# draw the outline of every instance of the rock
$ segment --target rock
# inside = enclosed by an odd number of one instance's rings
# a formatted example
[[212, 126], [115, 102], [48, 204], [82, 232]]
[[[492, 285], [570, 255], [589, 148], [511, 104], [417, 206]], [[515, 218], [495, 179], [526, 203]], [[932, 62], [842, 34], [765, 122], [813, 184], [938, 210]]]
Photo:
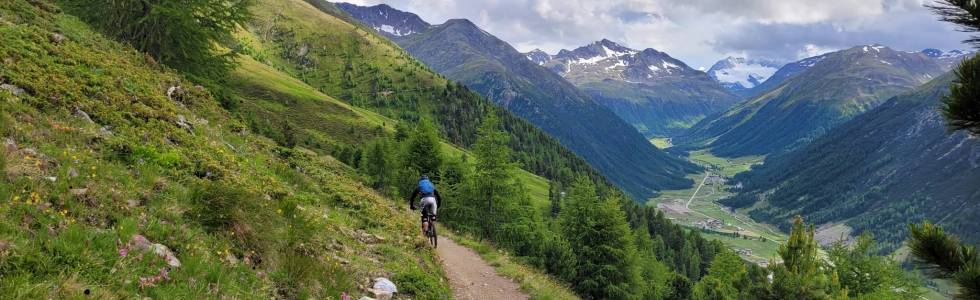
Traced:
[[308, 44], [302, 44], [300, 48], [297, 53], [297, 57], [301, 58], [306, 56], [309, 53], [310, 47]]
[[26, 92], [25, 91], [25, 90], [21, 88], [11, 84], [0, 84], [0, 90], [5, 90], [11, 93], [15, 96], [18, 96]]
[[50, 39], [53, 43], [59, 44], [63, 42], [66, 38], [63, 34], [59, 33], [52, 33]]
[[375, 289], [368, 289], [368, 292], [372, 294], [376, 300], [389, 300], [393, 297], [393, 293], [388, 291], [381, 290]]
[[387, 278], [380, 277], [374, 279], [373, 289], [378, 290], [385, 291], [393, 293], [397, 293], [397, 289], [396, 285]]
[[149, 248], [151, 244], [147, 238], [141, 235], [136, 234], [129, 243], [130, 247], [135, 248], [141, 250], [145, 250]]
[[4, 138], [4, 146], [8, 152], [16, 152], [18, 148], [16, 143], [13, 139], [9, 138]]
[[111, 128], [107, 125], [100, 128], [100, 134], [104, 136], [109, 136], [113, 135], [113, 131], [112, 133]]
[[365, 296], [362, 296], [362, 297], [357, 300], [376, 300], [376, 299]]
[[[177, 100], [182, 99], [183, 95], [185, 94], [185, 90], [180, 86], [173, 86], [169, 88], [168, 89], [166, 93], [167, 97], [171, 100]], [[174, 98], [176, 97], [177, 99]]]
[[174, 268], [178, 268], [182, 265], [174, 253], [166, 246], [158, 243], [151, 243], [146, 237], [136, 234], [129, 243], [129, 247], [145, 251], [149, 251], [164, 259], [169, 266]]
[[176, 123], [179, 127], [189, 130], [193, 130], [191, 129], [193, 128], [191, 124], [187, 122], [187, 118], [182, 115], [178, 115], [177, 117], [178, 119]]
[[68, 171], [68, 176], [72, 178], [78, 177], [79, 175], [77, 169], [74, 168], [74, 167], [70, 167]]
[[51, 176], [47, 176], [49, 177], [43, 177], [47, 180], [51, 182], [55, 182], [57, 181], [57, 177]]
[[384, 238], [380, 236], [375, 234], [371, 234], [364, 231], [358, 230], [355, 234], [357, 239], [362, 243], [371, 244], [375, 244], [381, 242], [385, 240]]
[[228, 253], [225, 257], [225, 261], [226, 261], [231, 264], [234, 265], [238, 263], [238, 259], [237, 258], [234, 254], [230, 253]]
[[71, 189], [69, 190], [72, 195], [77, 196], [83, 196], [87, 194], [88, 192], [88, 188], [77, 188], [75, 189]]
[[128, 207], [133, 208], [138, 207], [140, 203], [138, 200], [132, 199], [128, 199], [127, 202]]
[[86, 112], [77, 107], [74, 110], [74, 115], [90, 123], [94, 123], [94, 122]]

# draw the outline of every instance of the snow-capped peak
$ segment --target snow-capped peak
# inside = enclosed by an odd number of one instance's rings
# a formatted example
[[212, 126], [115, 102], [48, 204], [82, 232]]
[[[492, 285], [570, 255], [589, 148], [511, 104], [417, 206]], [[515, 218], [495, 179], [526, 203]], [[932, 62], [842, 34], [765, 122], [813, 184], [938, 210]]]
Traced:
[[525, 57], [531, 61], [539, 65], [543, 65], [552, 59], [551, 55], [539, 49], [535, 49], [531, 51], [526, 53], [525, 52]]
[[752, 88], [762, 83], [776, 72], [782, 66], [774, 62], [766, 60], [751, 60], [741, 57], [733, 57], [729, 56], [713, 65], [707, 72], [707, 74], [729, 89], [735, 90]]

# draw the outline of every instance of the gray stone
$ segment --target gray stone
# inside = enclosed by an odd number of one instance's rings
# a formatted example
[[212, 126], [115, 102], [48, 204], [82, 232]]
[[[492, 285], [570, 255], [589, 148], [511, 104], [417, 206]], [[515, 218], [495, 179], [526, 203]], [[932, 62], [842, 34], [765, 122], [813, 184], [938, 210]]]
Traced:
[[86, 112], [77, 107], [74, 110], [74, 115], [90, 123], [94, 123], [94, 122]]
[[24, 93], [25, 93], [25, 90], [17, 86], [10, 84], [0, 84], [0, 90], [4, 90], [8, 91], [15, 96], [19, 96]]
[[397, 288], [395, 284], [387, 278], [380, 277], [374, 279], [373, 289], [378, 290], [385, 291], [393, 293], [397, 293]]
[[63, 42], [66, 38], [63, 34], [59, 33], [52, 33], [50, 38], [53, 43], [59, 44]]

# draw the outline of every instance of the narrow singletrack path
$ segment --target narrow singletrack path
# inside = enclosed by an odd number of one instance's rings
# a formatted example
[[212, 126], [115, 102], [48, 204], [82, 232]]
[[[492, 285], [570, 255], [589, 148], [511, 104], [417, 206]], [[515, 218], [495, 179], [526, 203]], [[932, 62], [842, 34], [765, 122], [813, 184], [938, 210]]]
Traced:
[[445, 237], [440, 236], [437, 251], [451, 285], [456, 300], [529, 299], [528, 295], [520, 291], [519, 285], [513, 281], [500, 275], [473, 250], [462, 246]]

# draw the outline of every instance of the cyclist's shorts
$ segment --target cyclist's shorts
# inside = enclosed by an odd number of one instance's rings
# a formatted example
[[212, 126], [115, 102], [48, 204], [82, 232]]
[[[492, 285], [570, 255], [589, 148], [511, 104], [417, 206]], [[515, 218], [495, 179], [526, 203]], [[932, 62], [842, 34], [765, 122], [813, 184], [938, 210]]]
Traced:
[[427, 215], [431, 214], [433, 216], [437, 216], [437, 210], [438, 206], [435, 197], [421, 197], [421, 203], [423, 219]]

